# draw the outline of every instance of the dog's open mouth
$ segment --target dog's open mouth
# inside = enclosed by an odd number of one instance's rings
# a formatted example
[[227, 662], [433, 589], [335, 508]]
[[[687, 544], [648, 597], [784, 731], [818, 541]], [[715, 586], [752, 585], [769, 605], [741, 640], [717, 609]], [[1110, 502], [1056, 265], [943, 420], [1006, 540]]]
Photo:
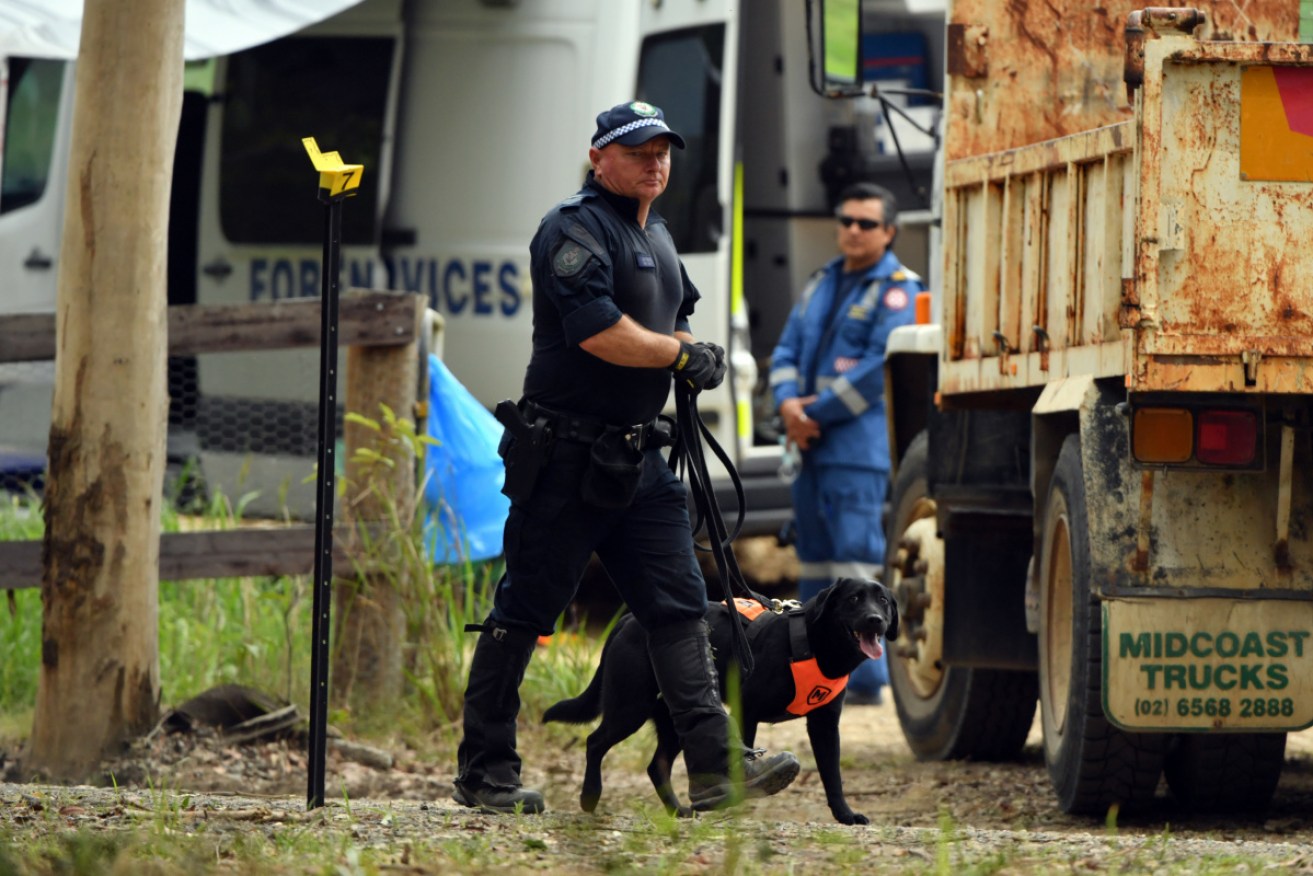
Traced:
[[853, 635], [856, 640], [862, 652], [870, 659], [878, 659], [883, 655], [884, 651], [878, 636], [872, 635], [864, 635], [857, 631], [853, 631]]

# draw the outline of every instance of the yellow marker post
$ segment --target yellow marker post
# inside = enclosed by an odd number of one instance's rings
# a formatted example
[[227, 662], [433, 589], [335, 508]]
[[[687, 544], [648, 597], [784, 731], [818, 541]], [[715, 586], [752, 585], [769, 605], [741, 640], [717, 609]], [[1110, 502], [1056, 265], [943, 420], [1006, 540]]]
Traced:
[[309, 728], [309, 772], [307, 805], [309, 809], [321, 807], [325, 801], [325, 776], [330, 624], [332, 583], [333, 519], [335, 487], [336, 406], [339, 284], [341, 237], [341, 214], [343, 201], [357, 193], [363, 166], [344, 163], [336, 151], [321, 153], [313, 136], [302, 141], [319, 176], [318, 198], [325, 204], [324, 239], [321, 290], [321, 342], [315, 549], [312, 630], [312, 668]]
[[325, 153], [321, 152], [314, 137], [305, 137], [302, 141], [315, 169], [319, 172], [319, 199], [328, 202], [355, 195], [363, 172], [363, 165], [344, 163], [336, 151]]

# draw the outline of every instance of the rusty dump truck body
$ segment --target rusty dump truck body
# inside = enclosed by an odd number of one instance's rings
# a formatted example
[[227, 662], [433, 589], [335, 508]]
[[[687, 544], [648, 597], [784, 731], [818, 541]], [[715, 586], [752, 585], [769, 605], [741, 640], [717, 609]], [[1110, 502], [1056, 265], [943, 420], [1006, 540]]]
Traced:
[[[888, 572], [903, 597], [914, 635], [895, 650], [894, 688], [904, 731], [922, 757], [1003, 756], [1017, 746], [1038, 694], [1048, 764], [1062, 807], [1077, 812], [1148, 801], [1164, 769], [1173, 793], [1193, 806], [1261, 805], [1276, 786], [1286, 731], [1313, 725], [1313, 198], [1313, 46], [1297, 43], [1298, 3], [1292, 0], [1136, 10], [1128, 4], [956, 2], [949, 22], [942, 209], [944, 265], [936, 326], [917, 326], [890, 339], [887, 398], [897, 467]], [[982, 694], [1010, 704], [1010, 720], [990, 711]], [[1094, 764], [1090, 751], [1124, 753]]]

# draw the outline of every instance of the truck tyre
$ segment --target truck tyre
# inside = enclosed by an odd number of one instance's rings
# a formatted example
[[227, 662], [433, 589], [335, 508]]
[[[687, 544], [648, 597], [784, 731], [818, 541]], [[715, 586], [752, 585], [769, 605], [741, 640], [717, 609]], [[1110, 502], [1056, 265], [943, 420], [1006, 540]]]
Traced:
[[1241, 733], [1235, 734], [1193, 733], [1179, 735], [1168, 750], [1164, 770], [1168, 785], [1174, 797], [1188, 810], [1207, 813], [1246, 813], [1266, 808], [1272, 799], [1283, 767], [1286, 742], [1286, 733]]
[[902, 633], [897, 641], [889, 643], [890, 682], [902, 731], [916, 758], [925, 761], [958, 759], [1005, 760], [1018, 757], [1032, 724], [1037, 696], [1036, 673], [943, 666], [942, 662], [944, 603], [944, 545], [936, 529], [935, 502], [928, 494], [928, 435], [923, 431], [912, 441], [903, 459], [893, 486], [891, 511], [887, 526], [888, 544], [885, 578], [898, 600]]
[[1101, 612], [1098, 598], [1090, 592], [1089, 532], [1079, 436], [1069, 435], [1063, 443], [1043, 511], [1040, 574], [1039, 684], [1045, 759], [1062, 811], [1075, 814], [1104, 814], [1114, 803], [1131, 810], [1152, 801], [1162, 772], [1167, 735], [1130, 733], [1113, 726], [1104, 715], [1101, 697]]

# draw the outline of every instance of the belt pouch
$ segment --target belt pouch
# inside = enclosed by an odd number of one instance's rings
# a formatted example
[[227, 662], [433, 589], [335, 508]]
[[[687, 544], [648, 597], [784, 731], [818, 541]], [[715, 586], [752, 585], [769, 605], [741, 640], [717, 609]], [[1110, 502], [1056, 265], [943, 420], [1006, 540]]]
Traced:
[[622, 431], [608, 429], [591, 444], [589, 465], [584, 475], [581, 487], [581, 495], [584, 502], [595, 507], [607, 509], [625, 509], [631, 504], [636, 493], [644, 462], [644, 455]]

